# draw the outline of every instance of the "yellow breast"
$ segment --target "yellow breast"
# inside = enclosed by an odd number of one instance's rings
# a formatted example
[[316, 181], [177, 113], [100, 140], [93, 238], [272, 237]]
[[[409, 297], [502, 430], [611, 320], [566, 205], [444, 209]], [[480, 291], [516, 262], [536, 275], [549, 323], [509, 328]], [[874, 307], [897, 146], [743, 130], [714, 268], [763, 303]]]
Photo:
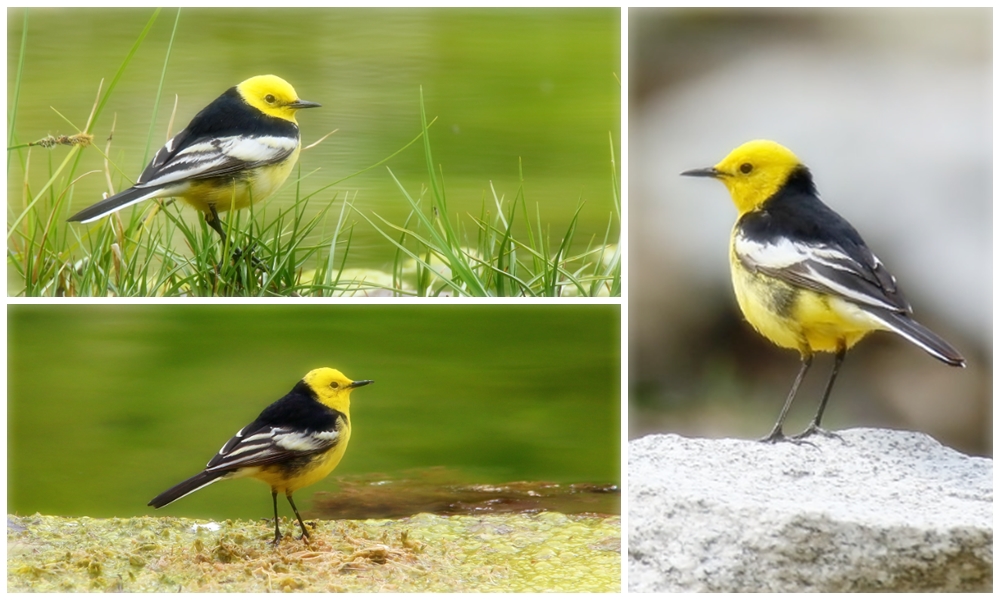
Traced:
[[769, 276], [747, 270], [734, 252], [730, 252], [730, 259], [733, 285], [738, 304], [747, 321], [762, 335], [780, 347], [798, 350], [803, 353], [822, 352], [836, 352], [841, 343], [848, 349], [875, 328], [870, 320], [865, 318], [863, 313], [845, 301], [837, 300], [803, 288], [799, 288]]
[[340, 434], [337, 445], [332, 449], [323, 454], [315, 455], [308, 463], [283, 464], [243, 469], [234, 474], [235, 477], [250, 477], [258, 479], [266, 483], [274, 490], [287, 494], [293, 493], [297, 490], [311, 485], [320, 481], [330, 474], [340, 463], [346, 451], [351, 434], [350, 427], [342, 420], [337, 423]]
[[207, 214], [211, 213], [208, 205], [214, 205], [218, 212], [243, 209], [272, 195], [286, 180], [294, 167], [301, 149], [297, 147], [286, 160], [275, 164], [262, 166], [247, 173], [241, 178], [219, 178], [191, 181], [186, 190], [177, 194], [183, 201]]

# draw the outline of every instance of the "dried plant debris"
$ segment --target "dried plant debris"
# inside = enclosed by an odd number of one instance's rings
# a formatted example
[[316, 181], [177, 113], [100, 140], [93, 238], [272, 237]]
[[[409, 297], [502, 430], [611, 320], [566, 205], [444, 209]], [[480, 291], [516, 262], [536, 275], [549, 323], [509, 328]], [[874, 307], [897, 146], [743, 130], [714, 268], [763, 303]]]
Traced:
[[436, 468], [406, 472], [397, 477], [385, 476], [343, 477], [335, 478], [340, 491], [335, 493], [321, 492], [315, 495], [313, 513], [324, 518], [335, 519], [392, 518], [425, 513], [444, 515], [473, 515], [503, 513], [532, 513], [551, 511], [569, 514], [620, 515], [620, 488], [613, 484], [562, 484], [547, 482], [515, 482], [499, 484], [462, 484], [463, 477], [450, 469]]
[[51, 148], [57, 145], [82, 146], [89, 146], [93, 141], [93, 136], [86, 133], [77, 133], [79, 134], [54, 136], [50, 135], [33, 142], [29, 142], [26, 146], [40, 146], [44, 148]]
[[186, 519], [142, 517], [123, 519], [68, 518], [44, 516], [8, 516], [8, 591], [247, 592], [290, 591], [328, 592], [333, 591], [568, 591], [616, 592], [621, 590], [621, 517], [574, 516], [545, 512], [537, 514], [511, 514], [468, 516], [444, 516], [424, 514], [397, 520], [337, 521], [307, 520], [313, 535], [308, 543], [288, 535], [276, 548], [271, 545], [272, 525], [266, 520], [211, 523]]

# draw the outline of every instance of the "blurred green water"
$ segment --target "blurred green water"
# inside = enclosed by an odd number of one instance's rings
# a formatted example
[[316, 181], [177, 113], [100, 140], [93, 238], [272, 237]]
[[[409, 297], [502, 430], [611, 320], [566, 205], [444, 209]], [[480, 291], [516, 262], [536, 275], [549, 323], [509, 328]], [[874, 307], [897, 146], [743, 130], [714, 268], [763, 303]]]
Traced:
[[[298, 116], [305, 145], [337, 128], [337, 133], [301, 157], [304, 194], [383, 160], [419, 134], [419, 87], [423, 87], [428, 118], [439, 117], [431, 132], [435, 162], [442, 167], [450, 208], [456, 215], [479, 214], [484, 197], [492, 204], [490, 184], [510, 201], [517, 193], [519, 161], [523, 163], [526, 196], [533, 215], [535, 204], [556, 237], [564, 232], [578, 203], [585, 202], [578, 235], [580, 245], [605, 232], [613, 212], [609, 133], [620, 150], [620, 9], [182, 9], [165, 77], [162, 97], [147, 150], [156, 93], [177, 11], [164, 9], [127, 69], [92, 132], [101, 150], [116, 118], [110, 157], [122, 172], [114, 177], [118, 190], [126, 187], [165, 140], [175, 95], [179, 97], [174, 134], [222, 91], [250, 76], [272, 72], [292, 82], [301, 97], [324, 105]], [[28, 36], [13, 140], [23, 143], [84, 128], [102, 78], [108, 84], [152, 14], [152, 9], [46, 9], [28, 11]], [[384, 166], [330, 188], [316, 197], [312, 209], [357, 192], [356, 207], [402, 225], [409, 209]], [[356, 226], [350, 266], [383, 268], [393, 260], [392, 247], [358, 216], [350, 217]], [[101, 152], [87, 148], [75, 176], [95, 170], [77, 182], [65, 216], [98, 200], [106, 189]], [[427, 184], [425, 160], [419, 143], [390, 161], [389, 166], [414, 196]], [[22, 36], [24, 11], [8, 8], [8, 106], [10, 112]], [[69, 150], [33, 149], [29, 181], [37, 191]], [[8, 160], [8, 198], [13, 214], [21, 212], [24, 175], [22, 158]], [[286, 207], [294, 197], [294, 186], [288, 184], [266, 203]]]
[[[620, 398], [619, 307], [614, 305], [375, 305], [215, 305], [10, 305], [8, 313], [8, 512], [104, 517], [154, 514], [145, 504], [158, 493], [200, 470], [222, 444], [312, 368], [333, 365], [352, 378], [376, 380], [352, 395], [353, 434], [347, 453], [334, 475], [385, 474], [441, 466], [464, 474], [468, 483], [497, 483], [517, 480], [570, 482], [619, 482], [620, 455]], [[158, 512], [170, 515], [213, 518], [266, 518], [271, 510], [267, 486], [253, 480], [221, 481]], [[307, 510], [314, 492], [336, 489], [330, 478], [297, 494], [297, 504]]]

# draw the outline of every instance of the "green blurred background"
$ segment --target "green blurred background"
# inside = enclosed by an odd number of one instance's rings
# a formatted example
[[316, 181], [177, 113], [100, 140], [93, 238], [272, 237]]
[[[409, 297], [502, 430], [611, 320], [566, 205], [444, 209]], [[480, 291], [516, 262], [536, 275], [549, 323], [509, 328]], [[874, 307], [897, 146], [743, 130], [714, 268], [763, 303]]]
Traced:
[[[620, 9], [188, 9], [181, 10], [150, 145], [146, 150], [157, 92], [177, 9], [163, 10], [126, 70], [92, 132], [101, 150], [117, 117], [110, 156], [127, 177], [134, 179], [165, 140], [175, 95], [180, 97], [173, 134], [186, 125], [194, 114], [228, 88], [253, 75], [274, 73], [290, 81], [302, 98], [322, 103], [323, 107], [298, 116], [305, 145], [336, 129], [335, 135], [300, 157], [305, 194], [381, 161], [420, 133], [419, 88], [423, 88], [428, 119], [439, 118], [430, 131], [434, 160], [442, 167], [450, 209], [454, 214], [479, 213], [484, 198], [492, 204], [490, 184], [510, 201], [517, 193], [519, 161], [523, 163], [526, 199], [558, 236], [564, 233], [579, 202], [584, 202], [577, 239], [581, 245], [607, 230], [613, 211], [610, 135], [620, 151]], [[150, 18], [153, 9], [42, 9], [28, 10], [26, 47], [13, 141], [22, 143], [82, 129], [92, 109], [102, 77], [106, 88]], [[332, 221], [346, 192], [358, 208], [402, 225], [409, 207], [383, 166], [320, 193], [310, 206], [313, 213], [338, 195]], [[357, 223], [348, 267], [384, 267], [392, 262], [393, 247], [356, 214], [349, 221]], [[425, 157], [419, 143], [387, 163], [413, 196], [427, 183]], [[8, 8], [8, 108], [12, 108], [25, 12]], [[102, 172], [94, 172], [77, 182], [65, 216], [98, 200], [107, 187]], [[66, 154], [67, 148], [33, 149], [30, 181], [37, 191]], [[21, 209], [24, 175], [17, 157], [8, 167], [8, 198], [15, 215]], [[103, 170], [103, 157], [94, 149], [87, 149], [75, 174]], [[286, 207], [294, 197], [294, 186], [288, 184], [266, 204]], [[118, 190], [130, 183], [116, 175]], [[195, 211], [184, 211], [193, 223]]]
[[[620, 307], [616, 305], [297, 305], [10, 305], [8, 309], [8, 513], [104, 517], [154, 514], [145, 504], [157, 494], [200, 470], [229, 437], [287, 391], [310, 369], [329, 365], [356, 379], [373, 379], [376, 383], [352, 394], [353, 435], [345, 458], [331, 478], [300, 492], [299, 507], [309, 510], [314, 492], [335, 489], [333, 477], [444, 466], [467, 478], [463, 483], [501, 483], [513, 480], [618, 483], [620, 462]], [[157, 513], [208, 518], [262, 518], [271, 513], [268, 489], [256, 480], [236, 480], [213, 485]]]

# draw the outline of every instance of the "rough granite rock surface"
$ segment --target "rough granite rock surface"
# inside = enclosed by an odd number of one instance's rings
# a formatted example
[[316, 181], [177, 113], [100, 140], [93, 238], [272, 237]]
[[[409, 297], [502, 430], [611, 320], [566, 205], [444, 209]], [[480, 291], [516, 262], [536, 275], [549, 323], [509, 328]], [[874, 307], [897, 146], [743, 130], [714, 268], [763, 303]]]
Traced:
[[850, 591], [992, 591], [992, 459], [965, 456], [920, 433], [871, 429], [841, 430], [839, 439], [815, 436], [806, 443], [765, 444], [756, 441], [689, 439], [674, 435], [652, 435], [629, 442], [628, 474], [628, 586], [629, 592]]

